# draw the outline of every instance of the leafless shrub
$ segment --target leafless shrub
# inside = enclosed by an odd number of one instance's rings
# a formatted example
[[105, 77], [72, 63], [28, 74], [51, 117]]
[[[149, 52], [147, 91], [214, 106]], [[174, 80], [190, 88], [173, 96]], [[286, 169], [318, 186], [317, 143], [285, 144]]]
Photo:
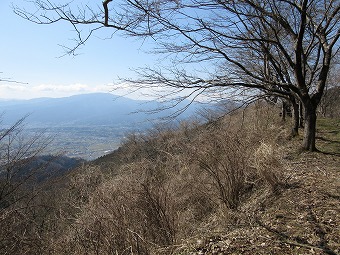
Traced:
[[75, 202], [76, 201], [79, 205], [87, 203], [96, 189], [102, 182], [104, 178], [101, 170], [99, 166], [84, 165], [78, 168], [78, 173], [70, 177], [69, 190], [68, 196], [70, 196], [70, 200]]
[[[175, 225], [176, 215], [171, 202], [171, 198], [166, 189], [166, 185], [164, 185], [164, 179], [159, 172], [157, 161], [155, 165], [145, 159], [143, 161], [125, 165], [123, 166], [122, 173], [119, 177], [111, 178], [93, 186], [91, 194], [78, 187], [87, 198], [81, 206], [76, 199], [73, 205], [76, 211], [75, 220], [70, 225], [66, 234], [55, 245], [57, 253], [59, 253], [58, 244], [62, 243], [64, 247], [68, 247], [68, 254], [149, 254], [150, 247], [155, 247], [173, 244], [175, 237]], [[87, 171], [92, 177], [85, 179], [88, 180], [97, 178], [93, 171]], [[80, 182], [86, 186], [86, 181], [79, 177]]]
[[223, 125], [223, 129], [227, 132], [232, 132], [238, 134], [242, 134], [242, 140], [247, 141], [250, 145], [257, 144], [263, 140], [272, 140], [278, 132], [278, 129], [280, 129], [281, 122], [279, 114], [279, 109], [273, 106], [261, 101], [257, 101], [246, 108], [238, 109], [234, 114], [225, 116], [225, 118], [220, 121], [220, 125]]
[[[211, 225], [218, 226], [222, 214], [224, 221], [235, 222], [233, 211], [225, 208], [237, 209], [250, 192], [253, 186], [264, 184], [258, 179], [263, 179], [274, 188], [281, 178], [272, 166], [280, 167], [273, 152], [261, 146], [261, 139], [265, 140], [273, 133], [267, 112], [258, 105], [258, 109], [246, 109], [243, 114], [235, 114], [204, 125], [182, 123], [176, 127], [158, 127], [146, 133], [128, 136], [114, 159], [115, 163], [96, 165], [83, 165], [74, 173], [69, 175], [66, 184], [53, 195], [51, 194], [34, 201], [35, 204], [50, 205], [52, 209], [48, 212], [43, 210], [20, 215], [12, 213], [12, 227], [17, 236], [28, 233], [31, 241], [17, 237], [22, 248], [25, 242], [27, 252], [39, 254], [155, 254], [170, 254], [172, 249], [183, 239], [196, 234], [207, 226], [204, 222], [214, 220]], [[257, 126], [247, 120], [255, 116], [259, 118]], [[28, 227], [24, 226], [28, 221], [35, 222]], [[8, 250], [15, 254], [17, 250]]]
[[39, 227], [44, 227], [43, 220], [43, 215], [46, 211], [44, 206], [38, 203], [40, 194], [43, 189], [43, 185], [37, 185], [37, 180], [41, 174], [46, 169], [46, 165], [38, 166], [32, 170], [30, 165], [35, 159], [45, 148], [51, 140], [42, 133], [39, 133], [32, 137], [25, 137], [24, 130], [24, 126], [25, 116], [9, 127], [0, 129], [0, 230], [0, 254], [33, 254], [45, 249], [44, 240], [41, 233], [39, 233]]
[[261, 143], [261, 144], [257, 149], [254, 154], [254, 163], [256, 170], [257, 168], [258, 173], [271, 187], [273, 191], [277, 191], [281, 184], [282, 184], [281, 180], [283, 179], [278, 176], [282, 175], [283, 167], [282, 165], [275, 155], [273, 145], [265, 143]]
[[207, 175], [208, 182], [205, 186], [209, 189], [212, 189], [223, 203], [229, 208], [233, 209], [237, 208], [243, 191], [245, 186], [247, 163], [247, 150], [238, 137], [233, 137], [227, 134], [217, 134], [213, 132], [200, 135], [199, 142], [195, 146], [192, 158], [198, 162], [199, 166]]
[[[193, 232], [201, 221], [212, 212], [215, 205], [203, 190], [202, 186], [204, 175], [193, 173], [191, 167], [192, 163], [187, 148], [182, 145], [190, 142], [187, 125], [183, 125], [179, 130], [171, 130], [167, 129], [152, 131], [151, 133], [129, 138], [124, 149], [124, 157], [128, 162], [119, 166], [119, 170], [111, 170], [120, 174], [98, 179], [98, 169], [84, 166], [79, 175], [72, 178], [69, 189], [70, 195], [67, 204], [75, 209], [71, 215], [74, 219], [67, 228], [66, 232], [54, 245], [57, 254], [63, 252], [57, 247], [64, 247], [68, 254], [150, 254], [153, 249], [174, 244], [178, 240]], [[62, 220], [67, 221], [66, 217]]]

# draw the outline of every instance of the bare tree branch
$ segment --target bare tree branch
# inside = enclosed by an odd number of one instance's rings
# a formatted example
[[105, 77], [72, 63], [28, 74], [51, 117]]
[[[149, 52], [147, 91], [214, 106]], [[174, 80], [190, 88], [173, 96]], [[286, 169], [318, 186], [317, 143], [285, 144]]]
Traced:
[[[185, 0], [181, 1], [163, 0], [148, 1], [144, 0], [121, 0], [117, 1], [105, 0], [100, 10], [89, 6], [74, 8], [69, 4], [57, 6], [48, 0], [33, 0], [39, 11], [32, 13], [16, 7], [15, 12], [22, 17], [36, 23], [49, 24], [63, 20], [72, 24], [78, 36], [76, 46], [68, 50], [72, 54], [92, 36], [98, 29], [107, 28], [122, 32], [126, 35], [143, 39], [151, 38], [157, 42], [153, 53], [163, 55], [168, 64], [160, 69], [167, 70], [159, 72], [156, 68], [146, 68], [138, 73], [141, 78], [121, 80], [130, 83], [132, 87], [152, 89], [161, 86], [168, 90], [168, 96], [173, 98], [176, 92], [182, 93], [188, 88], [187, 97], [192, 97], [191, 91], [208, 97], [214, 95], [216, 90], [245, 89], [252, 89], [262, 93], [275, 94], [303, 104], [307, 118], [303, 145], [304, 149], [315, 150], [315, 131], [316, 109], [322, 97], [332, 60], [339, 49], [340, 25], [340, 0], [324, 1], [302, 0], [298, 1], [290, 0], [266, 0], [262, 1], [254, 0], [210, 1]], [[79, 27], [83, 25], [91, 27], [90, 33], [84, 35]], [[85, 15], [85, 9], [90, 11], [90, 15]], [[108, 4], [112, 5], [109, 11]]]

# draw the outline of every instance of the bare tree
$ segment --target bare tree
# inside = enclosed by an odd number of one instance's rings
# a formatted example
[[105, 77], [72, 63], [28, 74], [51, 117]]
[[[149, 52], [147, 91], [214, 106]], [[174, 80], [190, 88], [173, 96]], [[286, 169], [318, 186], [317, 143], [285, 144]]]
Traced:
[[[23, 117], [9, 127], [0, 130], [0, 206], [0, 215], [5, 210], [31, 194], [30, 189], [26, 189], [32, 181], [36, 183], [36, 177], [41, 169], [39, 168], [31, 170], [26, 167], [34, 161], [36, 156], [40, 154], [51, 141], [51, 138], [45, 137], [43, 132], [39, 133], [30, 137], [25, 137], [24, 132], [24, 121], [27, 117]], [[21, 192], [22, 186], [28, 192]]]
[[24, 132], [24, 118], [20, 119], [12, 125], [8, 127], [2, 126], [0, 130], [0, 226], [1, 230], [0, 237], [0, 252], [5, 253], [22, 253], [21, 249], [25, 246], [24, 244], [28, 239], [32, 240], [33, 236], [28, 233], [34, 222], [33, 217], [29, 219], [28, 215], [33, 208], [41, 206], [34, 203], [36, 197], [41, 191], [42, 187], [38, 187], [37, 183], [37, 179], [46, 166], [38, 166], [34, 168], [28, 167], [50, 142], [50, 139], [45, 137], [42, 132], [30, 137], [25, 137]]
[[[169, 65], [156, 68], [144, 68], [136, 71], [141, 75], [136, 79], [126, 79], [125, 82], [131, 82], [135, 88], [153, 88], [164, 87], [167, 93], [160, 93], [161, 97], [179, 95], [175, 104], [187, 98], [194, 99], [203, 95], [209, 98], [225, 98], [232, 90], [242, 89], [242, 94], [254, 95], [260, 91], [292, 99], [304, 106], [304, 131], [303, 148], [312, 151], [316, 150], [315, 143], [316, 121], [316, 109], [323, 95], [333, 57], [338, 53], [340, 30], [340, 0], [232, 0], [228, 1], [220, 0], [136, 0], [104, 1], [102, 6], [76, 6], [69, 4], [60, 5], [47, 0], [34, 0], [37, 11], [29, 11], [16, 7], [15, 12], [23, 18], [41, 24], [48, 24], [60, 21], [66, 21], [72, 24], [78, 34], [77, 43], [69, 49], [69, 53], [73, 53], [90, 38], [93, 33], [102, 28], [111, 28], [114, 32], [121, 31], [126, 35], [154, 41], [154, 53], [165, 54], [169, 60]], [[90, 27], [89, 33], [83, 35], [82, 24]]]

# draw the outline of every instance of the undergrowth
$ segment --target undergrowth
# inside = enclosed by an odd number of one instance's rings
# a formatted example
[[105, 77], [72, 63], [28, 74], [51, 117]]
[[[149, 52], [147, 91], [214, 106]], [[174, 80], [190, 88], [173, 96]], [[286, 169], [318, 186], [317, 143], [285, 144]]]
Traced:
[[219, 214], [230, 215], [237, 211], [245, 198], [250, 196], [253, 191], [261, 187], [268, 187], [269, 192], [276, 190], [281, 181], [283, 168], [273, 151], [260, 153], [261, 148], [275, 146], [275, 136], [280, 127], [276, 119], [278, 115], [264, 105], [257, 105], [251, 109], [224, 118], [218, 121], [212, 121], [203, 125], [192, 123], [182, 123], [178, 128], [157, 126], [146, 134], [129, 135], [114, 158], [117, 164], [110, 163], [109, 156], [105, 161], [101, 161], [101, 172], [105, 177], [98, 177], [98, 171], [89, 171], [89, 167], [74, 177], [76, 181], [71, 183], [69, 204], [74, 212], [74, 219], [65, 230], [64, 234], [51, 244], [55, 254], [61, 254], [66, 250], [68, 254], [157, 254], [167, 246], [166, 253], [171, 253], [172, 247], [174, 247], [187, 237], [197, 235], [204, 222]]
[[[280, 201], [280, 197], [295, 185], [295, 176], [291, 166], [285, 163], [284, 158], [283, 138], [288, 137], [288, 133], [282, 125], [278, 112], [262, 104], [257, 104], [252, 107], [207, 123], [182, 122], [178, 127], [164, 126], [156, 127], [145, 134], [131, 134], [123, 142], [119, 150], [88, 165], [84, 165], [66, 178], [63, 185], [53, 194], [43, 194], [39, 201], [50, 209], [39, 211], [35, 215], [28, 213], [24, 216], [30, 219], [35, 217], [35, 224], [28, 224], [26, 229], [20, 225], [20, 230], [32, 232], [35, 237], [30, 244], [24, 234], [8, 241], [12, 248], [12, 254], [174, 254], [213, 254], [212, 249], [214, 243], [227, 242], [222, 233], [236, 233], [243, 226], [247, 226], [245, 232], [262, 225], [271, 229], [275, 228], [258, 216], [258, 212], [265, 211], [270, 201]], [[243, 252], [223, 253], [226, 245], [217, 251], [223, 254], [239, 254]], [[4, 255], [9, 246], [1, 246], [0, 250]]]

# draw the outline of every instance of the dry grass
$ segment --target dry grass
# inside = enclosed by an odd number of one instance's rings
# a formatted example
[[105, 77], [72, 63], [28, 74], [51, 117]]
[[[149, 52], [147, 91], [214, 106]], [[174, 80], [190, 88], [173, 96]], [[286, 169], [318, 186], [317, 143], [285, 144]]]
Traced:
[[[54, 209], [45, 215], [44, 229], [40, 229], [40, 243], [44, 243], [44, 249], [30, 249], [30, 254], [216, 254], [306, 254], [312, 250], [317, 254], [336, 252], [339, 239], [338, 219], [339, 179], [338, 158], [334, 155], [306, 154], [292, 156], [289, 145], [293, 140], [281, 147], [276, 142], [283, 142], [284, 128], [280, 125], [279, 115], [269, 107], [258, 104], [249, 109], [203, 125], [184, 123], [178, 128], [158, 127], [146, 134], [129, 136], [120, 149], [111, 155], [101, 159], [98, 164], [85, 165], [69, 178], [67, 183], [50, 202]], [[333, 168], [329, 169], [330, 163], [326, 160], [332, 160]], [[36, 241], [28, 244], [33, 247]]]
[[[272, 153], [264, 150], [259, 138], [263, 139], [267, 135], [272, 134], [274, 125], [270, 124], [274, 115], [269, 115], [268, 109], [259, 105], [240, 114], [201, 126], [196, 124], [183, 123], [179, 128], [158, 127], [143, 135], [130, 135], [122, 146], [119, 157], [114, 156], [116, 165], [108, 160], [109, 164], [102, 163], [100, 170], [95, 167], [85, 169], [71, 181], [69, 190], [70, 204], [73, 208], [73, 220], [65, 232], [54, 245], [56, 255], [65, 251], [69, 254], [149, 254], [170, 253], [184, 238], [202, 233], [204, 222], [208, 221], [210, 226], [219, 224], [224, 220], [238, 222], [233, 211], [238, 209], [244, 199], [252, 194], [253, 189], [262, 187], [262, 183], [267, 182], [274, 188], [280, 181], [277, 172], [278, 162]], [[258, 147], [255, 159], [255, 169], [252, 155]], [[251, 116], [256, 119], [255, 123], [246, 116]], [[101, 173], [106, 173], [104, 178]]]
[[[224, 224], [222, 228], [212, 224], [207, 227], [210, 231], [206, 232], [203, 237], [196, 237], [192, 239], [187, 239], [187, 243], [183, 243], [174, 254], [296, 254], [340, 254], [340, 208], [339, 204], [340, 194], [340, 159], [337, 153], [311, 153], [307, 152], [301, 153], [296, 148], [296, 140], [288, 141], [282, 146], [273, 145], [274, 138], [269, 141], [262, 141], [255, 151], [253, 163], [259, 173], [268, 184], [285, 181], [284, 189], [279, 192], [272, 192], [264, 187], [257, 188], [240, 204], [236, 219], [227, 216], [232, 224]], [[329, 137], [330, 133], [326, 130], [321, 128], [318, 134], [318, 144], [324, 145], [322, 135], [327, 133], [327, 139], [337, 141], [337, 137]], [[270, 176], [265, 172], [271, 170]], [[276, 175], [273, 181], [272, 174]], [[334, 129], [333, 125], [330, 130]]]
[[282, 176], [284, 171], [284, 167], [275, 154], [274, 147], [275, 145], [277, 148], [277, 145], [268, 144], [262, 142], [260, 146], [257, 149], [254, 154], [254, 165], [257, 170], [259, 175], [269, 184], [274, 192], [277, 192], [283, 182], [283, 178]]

